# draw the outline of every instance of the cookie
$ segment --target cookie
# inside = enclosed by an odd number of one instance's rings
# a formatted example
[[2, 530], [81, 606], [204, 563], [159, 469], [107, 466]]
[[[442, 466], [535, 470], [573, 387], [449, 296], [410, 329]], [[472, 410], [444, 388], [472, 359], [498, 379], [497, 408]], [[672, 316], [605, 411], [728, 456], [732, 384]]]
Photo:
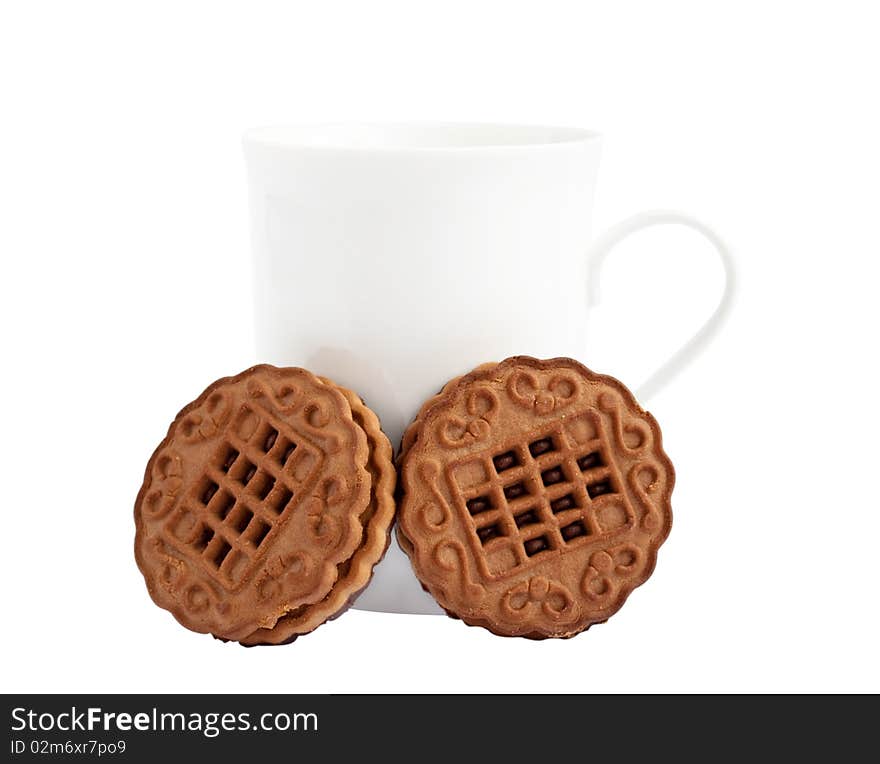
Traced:
[[367, 583], [373, 568], [387, 547], [394, 510], [393, 495], [395, 479], [390, 446], [376, 418], [354, 393], [301, 369], [262, 365], [216, 382], [180, 412], [149, 461], [135, 505], [135, 556], [153, 600], [189, 629], [250, 645], [288, 642], [342, 612]]
[[572, 359], [541, 360], [515, 356], [498, 364], [483, 366], [449, 384], [424, 405], [404, 437], [400, 457], [402, 489], [398, 504], [398, 537], [420, 581], [449, 614], [502, 635], [536, 638], [569, 637], [609, 618], [653, 571], [658, 549], [670, 531], [674, 470], [662, 447], [660, 430], [654, 418], [639, 407], [629, 390], [614, 378], [598, 375]]

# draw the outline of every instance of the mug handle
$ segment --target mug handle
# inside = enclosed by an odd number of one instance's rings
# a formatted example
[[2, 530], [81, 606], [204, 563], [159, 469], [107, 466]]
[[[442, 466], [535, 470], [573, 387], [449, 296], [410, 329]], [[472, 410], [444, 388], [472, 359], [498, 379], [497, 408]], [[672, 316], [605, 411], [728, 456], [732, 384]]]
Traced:
[[717, 307], [701, 328], [635, 390], [636, 398], [644, 402], [662, 389], [703, 351], [717, 334], [729, 315], [736, 289], [736, 272], [731, 251], [721, 238], [710, 226], [687, 214], [666, 210], [652, 210], [636, 214], [611, 227], [598, 237], [590, 248], [587, 257], [588, 311], [598, 305], [600, 296], [599, 279], [603, 265], [610, 251], [621, 241], [633, 233], [651, 226], [671, 224], [683, 225], [699, 232], [714, 246], [720, 258], [725, 274], [725, 287]]

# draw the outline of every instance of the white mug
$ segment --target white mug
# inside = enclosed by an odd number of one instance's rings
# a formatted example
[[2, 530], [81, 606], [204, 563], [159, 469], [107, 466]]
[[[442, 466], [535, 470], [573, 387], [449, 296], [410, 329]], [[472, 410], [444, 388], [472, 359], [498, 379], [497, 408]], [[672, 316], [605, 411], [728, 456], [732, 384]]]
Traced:
[[[262, 362], [306, 367], [356, 391], [379, 416], [385, 431], [395, 445], [422, 403], [450, 379], [485, 362], [513, 355], [585, 357], [587, 296], [595, 302], [603, 257], [620, 239], [645, 226], [671, 223], [691, 226], [707, 237], [720, 255], [727, 279], [724, 295], [710, 320], [635, 392], [644, 402], [707, 345], [729, 312], [734, 289], [734, 267], [727, 247], [710, 227], [681, 213], [657, 211], [638, 214], [610, 229], [590, 246], [590, 223], [600, 144], [597, 132], [569, 128], [467, 124], [335, 124], [256, 128], [245, 133], [244, 144], [249, 184], [253, 247], [257, 357]], [[417, 581], [403, 552], [394, 541], [356, 607], [369, 610], [412, 613], [442, 612]]]

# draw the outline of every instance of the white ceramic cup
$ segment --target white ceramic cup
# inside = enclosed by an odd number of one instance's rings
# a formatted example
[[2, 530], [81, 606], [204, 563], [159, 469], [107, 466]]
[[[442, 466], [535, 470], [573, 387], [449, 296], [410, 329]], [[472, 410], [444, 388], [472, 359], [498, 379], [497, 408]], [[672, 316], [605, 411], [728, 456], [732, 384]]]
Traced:
[[[720, 256], [728, 277], [724, 295], [711, 319], [635, 393], [644, 402], [708, 344], [729, 311], [735, 279], [729, 250], [708, 226], [681, 213], [660, 211], [637, 214], [614, 227], [591, 245], [590, 224], [600, 145], [598, 133], [570, 128], [473, 124], [411, 124], [333, 124], [256, 128], [245, 133], [244, 144], [249, 183], [253, 246], [257, 354], [259, 362], [303, 366], [355, 390], [379, 416], [385, 431], [395, 445], [422, 403], [450, 379], [482, 363], [521, 353], [538, 357], [570, 356], [590, 362], [585, 355], [587, 302], [596, 300], [599, 271], [604, 257], [617, 241], [638, 229], [657, 224], [684, 224], [706, 235]], [[356, 607], [387, 612], [440, 613], [438, 606], [420, 587], [403, 552], [394, 541]]]

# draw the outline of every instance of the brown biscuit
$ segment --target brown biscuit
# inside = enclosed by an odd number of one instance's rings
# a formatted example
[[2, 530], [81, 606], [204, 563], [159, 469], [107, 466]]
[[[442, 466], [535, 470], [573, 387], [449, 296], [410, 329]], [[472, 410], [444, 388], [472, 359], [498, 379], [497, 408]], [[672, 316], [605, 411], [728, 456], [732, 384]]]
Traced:
[[516, 356], [494, 365], [484, 366], [450, 384], [423, 407], [402, 443], [402, 496], [399, 502], [398, 537], [422, 583], [448, 613], [502, 635], [537, 638], [570, 636], [607, 619], [620, 608], [630, 592], [652, 573], [658, 549], [670, 531], [674, 470], [662, 447], [660, 431], [654, 418], [640, 408], [629, 391], [614, 378], [597, 375], [572, 359], [539, 360]]
[[171, 611], [186, 628], [252, 644], [288, 641], [336, 615], [365, 585], [372, 569], [386, 548], [392, 513], [389, 509], [393, 482], [390, 447], [375, 418], [353, 394], [304, 370], [262, 365], [217, 382], [181, 411], [151, 458], [135, 506], [135, 555], [155, 603]]

